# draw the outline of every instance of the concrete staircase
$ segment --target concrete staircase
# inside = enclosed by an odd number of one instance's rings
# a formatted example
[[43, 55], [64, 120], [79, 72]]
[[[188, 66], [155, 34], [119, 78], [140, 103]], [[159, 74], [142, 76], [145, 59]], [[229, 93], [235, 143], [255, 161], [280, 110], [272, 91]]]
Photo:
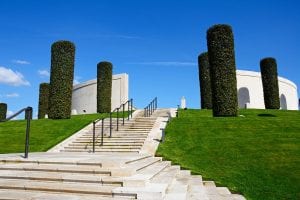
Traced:
[[55, 148], [53, 152], [41, 153], [31, 153], [29, 159], [24, 159], [17, 154], [12, 154], [0, 155], [0, 199], [73, 199], [165, 199], [169, 200], [174, 199], [186, 199], [191, 200], [200, 199], [204, 200], [215, 199], [225, 200], [244, 199], [242, 195], [231, 194], [227, 188], [222, 187], [218, 187], [211, 181], [203, 181], [201, 176], [197, 175], [191, 175], [190, 170], [181, 170], [179, 166], [173, 165], [168, 161], [163, 161], [162, 158], [153, 156], [153, 151], [147, 151], [147, 149], [156, 148], [159, 142], [156, 140], [159, 135], [161, 126], [167, 119], [167, 110], [157, 110], [150, 119], [142, 117], [140, 112], [131, 120], [127, 121], [124, 126], [120, 126], [118, 133], [114, 130], [112, 138], [105, 137], [103, 146], [98, 146], [95, 153], [89, 153], [91, 149], [90, 142], [91, 138], [91, 134], [88, 130], [80, 133], [72, 139]]
[[[109, 119], [104, 120], [104, 132], [103, 145], [101, 145], [101, 121], [96, 124], [96, 139], [95, 152], [133, 152], [138, 153], [141, 149], [144, 143], [156, 120], [156, 117], [147, 118], [142, 116], [143, 112], [139, 112], [139, 115], [130, 120], [126, 119], [124, 121], [124, 125], [122, 119], [119, 120], [119, 126], [117, 132], [117, 119], [112, 119], [112, 137], [110, 137], [109, 128]], [[64, 146], [65, 147], [59, 151], [64, 152], [91, 152], [93, 147], [93, 130], [91, 129], [83, 134], [79, 135], [76, 139]]]

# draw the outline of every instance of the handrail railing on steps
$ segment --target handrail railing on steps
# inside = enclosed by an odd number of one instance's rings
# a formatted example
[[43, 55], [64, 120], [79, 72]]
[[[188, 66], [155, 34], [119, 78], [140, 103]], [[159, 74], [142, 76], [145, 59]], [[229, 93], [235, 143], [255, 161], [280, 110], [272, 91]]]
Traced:
[[[119, 129], [119, 111], [122, 107], [122, 121], [123, 119], [122, 125], [124, 125], [125, 117], [125, 109], [126, 103], [128, 106], [128, 115], [127, 119], [128, 121], [131, 117], [132, 119], [133, 107], [133, 100], [131, 97], [131, 99], [122, 104], [117, 108], [116, 108], [111, 112], [109, 114], [109, 130], [110, 136], [108, 137], [112, 137], [112, 131], [113, 127], [112, 118], [112, 113], [117, 112], [117, 116], [116, 131], [120, 130]], [[103, 146], [104, 128], [104, 120], [107, 118], [102, 118], [94, 121], [93, 122], [93, 153], [95, 152], [96, 134], [95, 135], [96, 129], [96, 124], [100, 121], [102, 121], [101, 126], [101, 141], [100, 146]]]
[[32, 109], [33, 111], [32, 107], [28, 107], [30, 106], [27, 107], [22, 109], [14, 114], [8, 118], [7, 118], [4, 120], [0, 120], [0, 122], [6, 122], [14, 118], [20, 114], [25, 111], [25, 120], [27, 120], [26, 129], [25, 147], [25, 149], [24, 158], [28, 158], [29, 148], [29, 143], [30, 127], [30, 122], [32, 118]]
[[144, 117], [150, 117], [157, 108], [157, 97], [155, 97], [144, 109]]

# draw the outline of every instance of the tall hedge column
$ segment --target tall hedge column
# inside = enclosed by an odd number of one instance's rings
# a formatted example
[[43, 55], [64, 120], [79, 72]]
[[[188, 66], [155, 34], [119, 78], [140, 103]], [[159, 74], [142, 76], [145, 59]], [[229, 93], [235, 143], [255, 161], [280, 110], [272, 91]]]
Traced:
[[50, 79], [49, 102], [49, 118], [54, 119], [65, 119], [70, 118], [71, 112], [71, 101], [73, 84], [74, 68], [75, 46], [74, 44], [68, 41], [58, 41], [53, 44], [51, 48], [51, 74]]
[[5, 103], [0, 103], [0, 120], [5, 120], [6, 119], [7, 109], [7, 104]]
[[204, 109], [212, 109], [212, 99], [211, 86], [210, 71], [208, 53], [207, 52], [200, 54], [198, 57], [199, 78], [200, 85], [201, 103], [201, 108]]
[[238, 114], [237, 88], [236, 73], [235, 58], [234, 45], [234, 41], [232, 29], [229, 25], [216, 25], [207, 30], [207, 40], [208, 52], [210, 68], [211, 80], [212, 94], [213, 116], [217, 117], [220, 116], [237, 116]]
[[111, 111], [111, 103], [112, 83], [112, 64], [109, 62], [99, 62], [97, 66], [97, 112], [100, 113], [107, 113]]
[[50, 84], [48, 83], [41, 83], [39, 89], [39, 100], [38, 115], [38, 119], [42, 119], [45, 118], [45, 115], [48, 114], [49, 108], [49, 94]]
[[265, 58], [260, 61], [260, 64], [263, 87], [264, 97], [265, 108], [268, 109], [279, 109], [280, 107], [279, 90], [278, 85], [278, 81], [277, 64], [275, 59], [273, 58]]

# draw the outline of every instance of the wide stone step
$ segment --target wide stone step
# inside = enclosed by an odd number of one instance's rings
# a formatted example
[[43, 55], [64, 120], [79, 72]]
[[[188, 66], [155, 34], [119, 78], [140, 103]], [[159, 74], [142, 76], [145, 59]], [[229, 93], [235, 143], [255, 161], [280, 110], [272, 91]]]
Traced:
[[[114, 152], [119, 153], [139, 153], [139, 151], [137, 150], [120, 149], [96, 149], [95, 152], [105, 152], [110, 153]], [[64, 149], [66, 150], [62, 150], [59, 152], [92, 152], [92, 149]]]
[[10, 190], [4, 189], [0, 189], [0, 199], [11, 200], [21, 200], [19, 199], [26, 200], [80, 200], [89, 200], [93, 199], [110, 200], [114, 200], [131, 199], [135, 199], [135, 197], [125, 197], [127, 196], [116, 197], [102, 196], [90, 194], [70, 193], [61, 193], [51, 192], [45, 191], [47, 192], [39, 191], [18, 190], [8, 189]]
[[[121, 149], [132, 150], [130, 149], [135, 150], [139, 150], [141, 146], [104, 146], [106, 145], [102, 146], [97, 145], [96, 147], [95, 145], [95, 149]], [[89, 145], [90, 146], [85, 147], [79, 146], [75, 146], [65, 147], [65, 149], [85, 149], [93, 147]]]
[[149, 157], [141, 160], [139, 160], [135, 162], [128, 163], [126, 166], [128, 168], [133, 168], [137, 171], [139, 171], [156, 163], [161, 161], [161, 158], [159, 157]]
[[91, 161], [90, 162], [84, 161], [55, 161], [37, 160], [17, 160], [11, 159], [13, 160], [0, 160], [0, 167], [2, 163], [3, 164], [29, 164], [46, 165], [64, 165], [87, 166], [93, 166], [102, 167], [102, 163], [101, 162]]
[[[102, 146], [127, 146], [140, 147], [144, 144], [140, 142], [139, 143], [125, 142], [124, 142], [104, 142]], [[73, 143], [68, 145], [70, 146], [69, 147], [81, 147], [90, 146], [88, 147], [92, 146], [92, 143]], [[97, 146], [100, 146], [99, 142], [98, 144], [97, 142]]]
[[150, 180], [151, 179], [154, 178], [154, 177], [166, 168], [170, 166], [171, 166], [171, 162], [167, 161], [159, 161], [161, 162], [157, 162], [142, 169], [137, 171], [139, 173], [137, 174], [142, 174], [148, 176]]
[[0, 181], [1, 179], [5, 179], [26, 180], [47, 181], [67, 182], [86, 183], [92, 183], [96, 184], [109, 185], [122, 186], [122, 182], [120, 181], [111, 180], [103, 177], [108, 177], [106, 176], [102, 176], [98, 174], [97, 175], [91, 174], [86, 174], [66, 173], [60, 172], [62, 173], [52, 173], [33, 171], [30, 172], [26, 171], [21, 171], [17, 172], [12, 170], [13, 171], [0, 171]]
[[78, 167], [73, 166], [55, 165], [56, 166], [51, 165], [31, 164], [24, 164], [20, 165], [16, 164], [3, 164], [5, 165], [0, 165], [0, 171], [4, 170], [21, 171], [36, 171], [54, 173], [58, 173], [62, 172], [67, 173], [73, 173], [92, 174], [96, 174], [107, 175], [107, 176], [111, 175], [111, 172], [107, 170], [100, 167], [86, 166], [76, 166]]
[[165, 183], [170, 184], [179, 172], [180, 171], [180, 167], [178, 166], [170, 166], [168, 167], [167, 167], [159, 173], [154, 177], [152, 178], [151, 182], [154, 183]]
[[117, 196], [121, 197], [122, 196], [127, 197], [136, 198], [136, 193], [132, 192], [122, 193], [117, 193], [113, 192], [113, 189], [117, 187], [113, 186], [109, 186], [97, 184], [81, 183], [79, 184], [75, 183], [61, 182], [43, 181], [38, 181], [26, 180], [26, 182], [21, 181], [19, 180], [9, 179], [1, 180], [0, 178], [0, 189], [7, 189], [20, 190], [35, 191], [56, 192], [63, 193], [86, 194], [90, 194], [108, 196], [112, 197], [113, 196]]

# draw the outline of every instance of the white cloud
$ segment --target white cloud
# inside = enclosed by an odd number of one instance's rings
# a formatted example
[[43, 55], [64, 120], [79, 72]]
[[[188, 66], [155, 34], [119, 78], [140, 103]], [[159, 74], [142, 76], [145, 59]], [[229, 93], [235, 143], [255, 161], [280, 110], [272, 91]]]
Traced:
[[78, 80], [82, 78], [79, 76], [75, 76], [73, 81], [73, 85], [79, 84], [81, 82]]
[[12, 62], [16, 64], [24, 65], [28, 65], [31, 63], [29, 61], [23, 60], [13, 60]]
[[26, 80], [25, 80], [23, 75], [17, 71], [15, 72], [12, 70], [11, 69], [0, 66], [0, 83], [1, 83], [14, 86], [19, 86], [23, 85], [28, 86], [31, 84]]
[[156, 62], [141, 62], [129, 63], [127, 64], [143, 65], [147, 65], [164, 66], [197, 66], [197, 63], [192, 62], [188, 62], [174, 61], [160, 61]]
[[15, 113], [13, 111], [7, 110], [7, 118], [13, 115]]
[[[6, 118], [8, 118], [14, 114], [16, 114], [12, 111], [9, 111], [8, 109], [7, 113]], [[12, 120], [16, 120], [21, 119], [17, 116], [11, 119]]]
[[9, 93], [11, 94], [6, 94], [5, 97], [10, 98], [16, 98], [20, 96], [18, 93]]
[[39, 73], [40, 77], [50, 77], [50, 75], [49, 71], [45, 70], [38, 70], [38, 75]]

